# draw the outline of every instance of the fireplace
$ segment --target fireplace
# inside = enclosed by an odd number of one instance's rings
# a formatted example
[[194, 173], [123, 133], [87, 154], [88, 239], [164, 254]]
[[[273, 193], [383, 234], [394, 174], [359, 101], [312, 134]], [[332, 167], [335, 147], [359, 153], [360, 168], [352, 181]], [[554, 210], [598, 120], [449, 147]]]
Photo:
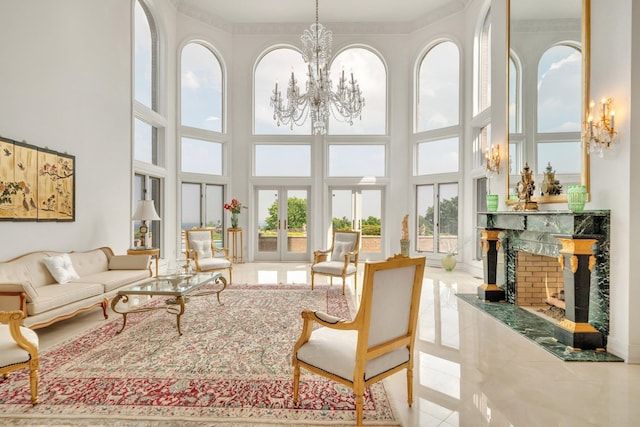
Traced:
[[[518, 275], [518, 257], [527, 259], [526, 263], [545, 262], [550, 270], [553, 259], [561, 268], [562, 287], [566, 295], [567, 317], [561, 324], [556, 338], [571, 347], [598, 348], [606, 345], [609, 325], [609, 233], [610, 211], [593, 211], [578, 213], [559, 211], [538, 212], [490, 212], [478, 214], [478, 223], [481, 230], [484, 257], [485, 282], [478, 290], [478, 296], [487, 301], [503, 300], [512, 304], [519, 304], [519, 285], [525, 282], [525, 288], [528, 275]], [[556, 273], [548, 271], [544, 278], [538, 277], [538, 285], [546, 279], [548, 286], [554, 279], [554, 286], [560, 284]], [[498, 264], [504, 267], [503, 283], [496, 283]], [[531, 270], [543, 270], [543, 265], [531, 266]], [[532, 262], [527, 256], [531, 254], [545, 259], [534, 258]]]

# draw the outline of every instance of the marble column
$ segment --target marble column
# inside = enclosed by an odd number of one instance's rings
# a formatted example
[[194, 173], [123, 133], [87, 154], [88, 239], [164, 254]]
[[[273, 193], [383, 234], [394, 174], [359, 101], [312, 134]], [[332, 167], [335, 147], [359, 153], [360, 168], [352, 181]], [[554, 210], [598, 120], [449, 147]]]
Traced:
[[598, 240], [587, 238], [568, 238], [556, 237], [563, 247], [559, 252], [558, 260], [563, 270], [564, 290], [566, 309], [566, 318], [554, 327], [554, 337], [560, 342], [576, 350], [583, 349], [598, 349], [603, 347], [603, 336], [596, 328], [589, 323], [589, 316], [591, 273], [596, 262], [592, 248]]
[[496, 284], [498, 251], [500, 247], [500, 243], [498, 237], [502, 230], [481, 230], [481, 241], [483, 256], [484, 283], [478, 287], [477, 294], [479, 299], [492, 302], [505, 301], [505, 291]]

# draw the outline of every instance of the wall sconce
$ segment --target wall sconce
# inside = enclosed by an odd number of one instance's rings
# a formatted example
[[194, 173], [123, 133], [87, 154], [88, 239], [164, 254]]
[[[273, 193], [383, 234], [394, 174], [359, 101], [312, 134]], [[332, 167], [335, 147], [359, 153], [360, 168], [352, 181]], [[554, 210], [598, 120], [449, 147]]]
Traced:
[[615, 130], [615, 125], [614, 121], [615, 115], [615, 110], [613, 110], [612, 102], [612, 98], [603, 98], [600, 102], [600, 116], [594, 119], [593, 110], [595, 105], [594, 100], [590, 102], [587, 120], [585, 127], [584, 142], [590, 153], [597, 153], [600, 158], [604, 157], [605, 153], [611, 146], [617, 133]]
[[489, 149], [485, 152], [486, 166], [486, 173], [490, 176], [494, 174], [499, 174], [500, 160], [501, 162], [500, 153], [500, 147], [498, 144], [497, 146], [491, 145], [490, 151]]
[[148, 228], [145, 221], [161, 220], [156, 211], [153, 200], [139, 200], [134, 214], [131, 220], [142, 221], [139, 229], [140, 235], [140, 242], [142, 248], [150, 248], [147, 245], [147, 240]]

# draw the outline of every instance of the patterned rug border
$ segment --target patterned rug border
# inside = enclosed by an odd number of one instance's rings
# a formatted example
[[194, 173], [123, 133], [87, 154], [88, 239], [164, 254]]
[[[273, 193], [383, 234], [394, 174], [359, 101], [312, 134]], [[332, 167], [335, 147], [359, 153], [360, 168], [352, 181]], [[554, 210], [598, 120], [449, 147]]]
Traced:
[[[68, 414], [55, 412], [61, 410], [60, 405], [39, 404], [34, 410], [41, 413], [31, 413], [31, 406], [12, 403], [0, 403], [0, 408], [5, 407], [0, 415], [3, 425], [32, 425], [53, 426], [70, 425], [121, 426], [176, 425], [176, 421], [183, 425], [193, 426], [216, 425], [235, 426], [278, 425], [331, 426], [352, 425], [355, 415], [340, 419], [332, 417], [331, 410], [325, 410], [318, 419], [305, 418], [309, 413], [309, 408], [297, 409], [285, 406], [281, 407], [238, 407], [236, 411], [226, 407], [222, 412], [226, 415], [198, 413], [197, 407], [184, 410], [180, 407], [159, 407], [159, 412], [164, 411], [161, 415], [130, 413], [118, 406], [104, 405], [95, 405], [90, 407], [91, 413], [78, 413]], [[83, 344], [97, 335], [113, 335], [121, 327], [122, 317], [114, 313], [103, 323], [84, 332], [58, 343], [42, 353], [40, 361], [64, 351], [72, 358], [83, 354]], [[385, 403], [391, 419], [377, 420], [365, 420], [365, 425], [384, 426], [401, 426], [396, 408], [383, 382], [379, 382], [368, 390], [374, 400], [382, 399]], [[232, 284], [220, 295], [224, 304], [225, 292], [242, 291], [310, 291], [310, 286], [299, 284]], [[145, 312], [130, 316], [127, 321], [127, 330], [158, 312]], [[328, 298], [340, 292], [340, 288], [327, 285], [316, 286], [316, 289], [325, 292]], [[58, 369], [57, 365], [41, 362], [41, 378], [49, 372], [54, 372]], [[315, 383], [316, 376], [305, 372], [301, 384], [301, 389]], [[354, 300], [348, 293], [343, 299], [351, 316], [355, 314]], [[281, 389], [286, 391], [290, 381], [282, 381]], [[159, 299], [146, 304], [160, 304], [163, 302]], [[253, 379], [245, 383], [258, 384], [259, 380]], [[212, 407], [211, 412], [219, 411], [218, 407]], [[133, 410], [142, 406], [133, 404]], [[346, 411], [342, 411], [343, 418]]]

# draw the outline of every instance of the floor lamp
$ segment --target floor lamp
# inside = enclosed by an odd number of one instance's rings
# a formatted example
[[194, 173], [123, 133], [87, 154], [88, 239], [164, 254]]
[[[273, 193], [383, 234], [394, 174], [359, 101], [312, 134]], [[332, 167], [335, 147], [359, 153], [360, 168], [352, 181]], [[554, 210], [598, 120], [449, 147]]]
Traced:
[[147, 243], [148, 228], [146, 222], [148, 221], [159, 220], [161, 219], [156, 212], [153, 200], [139, 200], [137, 205], [136, 210], [132, 218], [135, 221], [142, 221], [139, 230], [140, 234], [141, 248], [148, 248]]

